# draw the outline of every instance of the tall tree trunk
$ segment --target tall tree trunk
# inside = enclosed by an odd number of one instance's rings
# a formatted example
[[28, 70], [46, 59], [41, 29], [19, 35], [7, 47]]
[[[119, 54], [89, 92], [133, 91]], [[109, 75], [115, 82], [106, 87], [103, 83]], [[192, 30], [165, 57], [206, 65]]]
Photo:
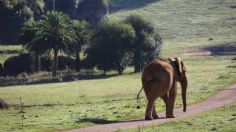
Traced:
[[79, 72], [81, 68], [81, 62], [79, 53], [77, 53], [76, 56], [76, 71]]
[[121, 75], [123, 74], [123, 70], [121, 68], [119, 71], [118, 69], [118, 74]]
[[140, 72], [141, 72], [142, 68], [141, 67], [141, 55], [139, 51], [136, 51], [135, 55], [134, 53], [134, 67], [135, 65], [134, 69], [135, 67], [134, 71], [135, 73]]
[[53, 77], [57, 76], [58, 60], [58, 50], [56, 49], [54, 49], [54, 58], [53, 71]]
[[41, 60], [39, 59], [41, 59], [39, 54], [37, 53], [35, 53], [35, 68], [36, 72], [39, 72], [41, 69]]

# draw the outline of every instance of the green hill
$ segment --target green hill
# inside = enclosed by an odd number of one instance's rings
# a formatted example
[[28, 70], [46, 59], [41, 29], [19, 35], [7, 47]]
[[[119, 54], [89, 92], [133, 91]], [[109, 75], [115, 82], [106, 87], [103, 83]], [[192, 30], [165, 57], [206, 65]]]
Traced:
[[167, 53], [171, 48], [171, 51], [184, 51], [189, 48], [198, 48], [211, 45], [228, 44], [234, 44], [236, 41], [235, 33], [236, 35], [236, 28], [234, 28], [236, 23], [236, 1], [234, 0], [219, 1], [213, 0], [203, 0], [199, 1], [191, 0], [146, 0], [135, 0], [112, 0], [110, 7], [111, 13], [109, 17], [116, 20], [122, 20], [127, 16], [131, 14], [140, 14], [149, 19], [155, 25], [156, 29], [160, 32], [164, 39], [164, 49], [165, 49], [164, 53]]

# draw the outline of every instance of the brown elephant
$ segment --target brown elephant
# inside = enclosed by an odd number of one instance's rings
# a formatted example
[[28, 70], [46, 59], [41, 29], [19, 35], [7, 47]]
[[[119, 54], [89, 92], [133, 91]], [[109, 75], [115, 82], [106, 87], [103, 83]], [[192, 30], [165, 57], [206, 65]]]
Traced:
[[156, 112], [155, 107], [155, 101], [158, 97], [162, 98], [166, 106], [166, 117], [169, 118], [174, 118], [174, 114], [173, 113], [175, 100], [177, 92], [177, 81], [180, 82], [180, 83], [182, 90], [183, 111], [185, 112], [186, 110], [186, 95], [188, 82], [186, 74], [186, 68], [184, 64], [180, 59], [181, 58], [177, 58], [173, 59], [158, 59], [147, 65], [144, 69], [142, 76], [142, 88], [138, 95], [138, 99], [140, 93], [143, 88], [148, 102], [146, 110], [145, 117], [146, 120], [150, 120], [159, 118]]

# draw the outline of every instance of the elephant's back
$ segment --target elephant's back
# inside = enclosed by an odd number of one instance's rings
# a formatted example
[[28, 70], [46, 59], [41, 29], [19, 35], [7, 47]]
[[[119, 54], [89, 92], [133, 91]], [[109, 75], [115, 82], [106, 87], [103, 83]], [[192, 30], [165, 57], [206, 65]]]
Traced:
[[148, 83], [152, 81], [161, 82], [163, 85], [163, 83], [167, 83], [171, 82], [171, 79], [173, 75], [173, 68], [168, 61], [158, 60], [155, 61], [146, 66], [144, 70], [143, 69], [142, 80], [143, 87], [148, 84]]

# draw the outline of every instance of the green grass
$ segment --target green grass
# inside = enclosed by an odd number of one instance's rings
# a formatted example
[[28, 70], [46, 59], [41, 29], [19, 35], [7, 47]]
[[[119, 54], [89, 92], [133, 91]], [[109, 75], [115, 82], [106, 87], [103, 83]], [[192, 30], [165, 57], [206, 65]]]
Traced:
[[[78, 128], [103, 123], [115, 122], [118, 120], [124, 120], [134, 118], [140, 118], [144, 116], [146, 101], [143, 92], [141, 100], [142, 104], [142, 109], [136, 109], [136, 95], [141, 86], [140, 79], [141, 74], [127, 74], [122, 76], [112, 77], [105, 79], [83, 80], [74, 82], [33, 85], [26, 85], [6, 87], [0, 88], [0, 97], [13, 106], [8, 110], [1, 111], [0, 116], [1, 131], [15, 131], [21, 128], [21, 121], [19, 111], [19, 98], [21, 97], [24, 104], [25, 117], [24, 122], [24, 129], [21, 131], [51, 131]], [[200, 101], [204, 99], [218, 90], [235, 82], [236, 78], [235, 68], [227, 68], [227, 66], [235, 67], [236, 62], [230, 59], [234, 58], [229, 56], [225, 56], [223, 57], [185, 57], [184, 59], [188, 68], [189, 85], [188, 94], [188, 104]], [[159, 100], [157, 106], [158, 111], [163, 110], [164, 106], [162, 101]], [[180, 98], [179, 94], [175, 105], [178, 107], [183, 107]]]
[[[162, 35], [164, 42], [163, 49], [164, 55], [170, 55], [167, 53], [174, 52], [181, 52], [192, 49], [200, 48], [205, 46], [236, 42], [236, 36], [235, 38], [236, 30], [235, 26], [236, 18], [236, 8], [232, 7], [236, 4], [235, 0], [227, 0], [223, 1], [207, 0], [202, 1], [186, 0], [163, 0], [159, 1], [151, 0], [147, 1], [145, 5], [137, 8], [126, 8], [121, 6], [128, 3], [133, 0], [113, 0], [117, 3], [122, 3], [120, 7], [115, 7], [121, 9], [117, 12], [113, 13], [108, 17], [115, 20], [120, 20], [124, 19], [131, 14], [139, 14], [150, 20], [158, 31]], [[136, 2], [138, 7], [138, 4], [144, 0], [140, 0]], [[212, 41], [208, 41], [209, 37], [214, 39]]]
[[0, 51], [16, 51], [20, 52], [22, 50], [22, 46], [20, 45], [0, 45]]
[[111, 13], [120, 11], [121, 10], [129, 10], [133, 9], [132, 10], [140, 8], [145, 6], [149, 4], [160, 0], [110, 0], [109, 7]]
[[2, 65], [5, 61], [6, 60], [10, 57], [16, 55], [22, 51], [23, 51], [22, 48], [22, 46], [18, 45], [7, 45], [9, 46], [5, 45], [0, 45], [0, 62]]
[[178, 132], [197, 132], [201, 131], [208, 132], [212, 131], [223, 132], [232, 132], [236, 130], [236, 124], [235, 126], [236, 118], [236, 104], [232, 104], [232, 105], [220, 108], [199, 114], [198, 114], [194, 116], [179, 120], [172, 121], [172, 122], [154, 126], [148, 127], [139, 128], [139, 129], [129, 130], [126, 132], [169, 132], [173, 131]]
[[15, 55], [17, 54], [0, 54], [0, 63], [2, 64], [10, 57]]

